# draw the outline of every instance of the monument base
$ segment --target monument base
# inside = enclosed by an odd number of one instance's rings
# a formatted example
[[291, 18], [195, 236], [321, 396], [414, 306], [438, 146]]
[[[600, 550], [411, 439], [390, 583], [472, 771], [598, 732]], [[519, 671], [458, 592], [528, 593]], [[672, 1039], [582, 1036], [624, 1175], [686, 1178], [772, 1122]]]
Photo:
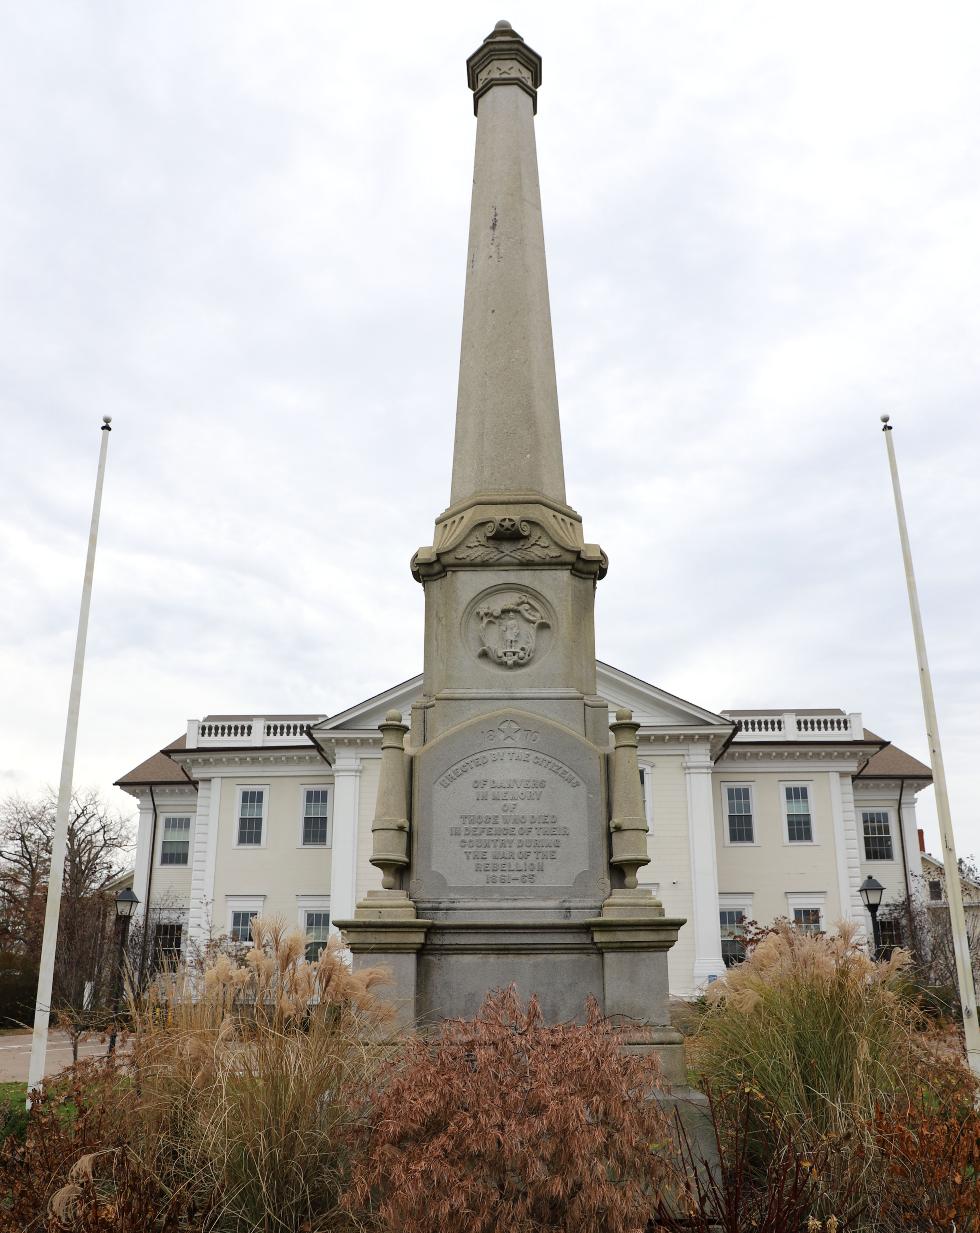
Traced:
[[547, 1022], [583, 1021], [588, 996], [626, 1032], [626, 1048], [631, 1052], [656, 1052], [671, 1086], [685, 1084], [684, 1039], [670, 1025], [667, 1004], [667, 953], [684, 921], [665, 917], [656, 901], [640, 903], [634, 893], [622, 892], [623, 902], [609, 904], [618, 914], [581, 921], [534, 922], [502, 919], [475, 921], [435, 921], [416, 918], [414, 905], [403, 892], [371, 892], [357, 906], [355, 920], [336, 922], [352, 952], [354, 970], [378, 965], [389, 969], [393, 978], [387, 994], [395, 1010], [395, 1031], [426, 1030], [447, 1017], [474, 1017], [489, 990], [514, 984], [523, 1000], [536, 994]]

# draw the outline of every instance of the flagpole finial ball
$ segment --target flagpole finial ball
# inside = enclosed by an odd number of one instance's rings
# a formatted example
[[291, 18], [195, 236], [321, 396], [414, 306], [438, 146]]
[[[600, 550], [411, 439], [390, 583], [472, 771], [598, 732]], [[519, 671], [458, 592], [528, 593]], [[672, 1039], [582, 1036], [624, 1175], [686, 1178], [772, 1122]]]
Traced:
[[880, 417], [881, 422], [887, 424], [890, 420], [890, 415], [886, 414], [882, 414]]
[[103, 416], [102, 418], [104, 424], [111, 424], [112, 420], [112, 416]]

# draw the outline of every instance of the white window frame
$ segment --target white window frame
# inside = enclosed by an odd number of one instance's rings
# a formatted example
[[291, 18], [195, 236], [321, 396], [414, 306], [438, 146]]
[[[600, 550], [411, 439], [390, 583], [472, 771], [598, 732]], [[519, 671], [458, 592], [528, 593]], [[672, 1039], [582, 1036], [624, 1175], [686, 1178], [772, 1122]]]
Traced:
[[[719, 931], [719, 938], [721, 929], [720, 916], [721, 911], [741, 911], [745, 922], [753, 920], [753, 893], [718, 893], [718, 907], [719, 915], [718, 919]], [[751, 846], [747, 844], [743, 846]]]
[[786, 892], [786, 896], [788, 911], [788, 918], [791, 924], [794, 924], [794, 910], [817, 909], [819, 913], [819, 927], [821, 932], [826, 932], [826, 892]]
[[[778, 786], [783, 832], [783, 845], [792, 848], [815, 846], [819, 845], [814, 796], [814, 780], [795, 779], [793, 780], [780, 780]], [[791, 787], [799, 787], [806, 788], [809, 807], [811, 835], [810, 840], [789, 840], [789, 812], [785, 789]]]
[[[235, 811], [233, 822], [233, 847], [238, 850], [247, 851], [264, 850], [268, 845], [268, 824], [270, 788], [269, 784], [236, 784]], [[239, 832], [241, 812], [242, 794], [247, 791], [262, 791], [262, 795], [261, 840], [258, 844], [243, 844], [239, 842]]]
[[[159, 820], [156, 857], [156, 864], [158, 868], [169, 871], [189, 869], [192, 863], [193, 843], [196, 818], [194, 808], [184, 810], [170, 809], [159, 813]], [[165, 823], [168, 818], [186, 818], [190, 818], [190, 827], [188, 833], [188, 860], [185, 864], [162, 863], [163, 845], [166, 828]]]
[[[331, 895], [297, 894], [297, 911], [298, 927], [306, 940], [306, 913], [310, 911], [331, 912]], [[331, 913], [330, 919], [330, 933], [336, 932]]]
[[[756, 808], [756, 802], [755, 781], [745, 780], [725, 780], [720, 783], [720, 797], [723, 845], [732, 848], [748, 848], [761, 846], [758, 836], [758, 816]], [[745, 788], [749, 789], [749, 798], [752, 820], [752, 840], [731, 840], [729, 826], [728, 801], [727, 791], [729, 787]]]
[[[297, 848], [320, 850], [332, 848], [333, 828], [333, 816], [334, 784], [327, 782], [313, 782], [299, 785], [299, 810], [297, 844]], [[304, 844], [305, 798], [308, 790], [325, 790], [327, 794], [327, 816], [326, 841], [322, 844]]]
[[[882, 806], [859, 804], [856, 809], [859, 816], [859, 826], [862, 862], [877, 864], [894, 863], [897, 858], [896, 854], [897, 848], [894, 822], [892, 809]], [[882, 813], [886, 817], [892, 854], [891, 858], [873, 857], [867, 857], [866, 839], [864, 831], [864, 812]]]
[[[262, 915], [264, 910], [265, 895], [257, 896], [226, 896], [226, 933], [230, 937], [232, 932], [233, 912], [248, 912]], [[250, 939], [238, 944], [249, 946], [255, 945], [253, 941]]]

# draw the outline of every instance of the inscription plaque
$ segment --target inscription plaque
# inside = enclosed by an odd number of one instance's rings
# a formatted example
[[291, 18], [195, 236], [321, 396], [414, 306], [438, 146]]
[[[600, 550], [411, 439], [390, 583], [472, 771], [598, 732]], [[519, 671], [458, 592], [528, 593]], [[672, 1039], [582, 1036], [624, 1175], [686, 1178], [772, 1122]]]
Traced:
[[433, 868], [455, 886], [528, 886], [551, 887], [571, 884], [588, 863], [587, 841], [588, 793], [580, 774], [541, 748], [481, 750], [457, 761], [436, 780], [433, 796], [434, 816], [439, 819], [443, 842], [437, 842], [433, 854]]
[[469, 896], [473, 902], [536, 901], [587, 902], [597, 897], [605, 883], [605, 855], [599, 751], [584, 739], [543, 718], [514, 710], [471, 722], [451, 732], [420, 753], [416, 776], [416, 824], [411, 895], [423, 903]]

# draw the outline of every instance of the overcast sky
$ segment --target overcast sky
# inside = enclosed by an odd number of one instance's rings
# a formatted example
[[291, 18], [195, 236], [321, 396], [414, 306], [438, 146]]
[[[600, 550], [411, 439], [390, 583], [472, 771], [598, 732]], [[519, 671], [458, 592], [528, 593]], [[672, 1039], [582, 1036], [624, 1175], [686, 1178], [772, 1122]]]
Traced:
[[[612, 561], [596, 602], [599, 657], [707, 708], [840, 706], [920, 758], [928, 756], [879, 414], [893, 414], [962, 854], [980, 852], [979, 487], [980, 325], [980, 12], [975, 3], [530, 3], [502, 9], [473, 4], [187, 2], [5, 4], [0, 17], [0, 412], [1, 418], [0, 791], [30, 793], [57, 782], [101, 415], [114, 416], [78, 744], [77, 783], [103, 788], [206, 712], [336, 712], [421, 670], [423, 596], [407, 565], [448, 499], [475, 118], [463, 60], [503, 16], [545, 57], [537, 129], [569, 499]], [[931, 791], [920, 805], [933, 851], [938, 848]]]

